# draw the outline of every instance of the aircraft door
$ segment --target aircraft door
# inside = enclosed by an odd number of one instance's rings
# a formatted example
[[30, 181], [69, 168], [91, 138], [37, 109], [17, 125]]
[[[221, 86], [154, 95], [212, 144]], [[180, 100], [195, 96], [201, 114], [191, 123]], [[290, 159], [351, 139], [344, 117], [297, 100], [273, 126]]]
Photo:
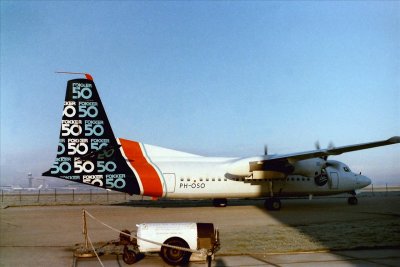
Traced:
[[330, 172], [329, 175], [329, 184], [331, 189], [336, 189], [338, 188], [339, 178], [338, 173], [336, 172]]
[[175, 192], [175, 182], [176, 178], [175, 177], [175, 173], [163, 173], [164, 180], [167, 193], [171, 193]]

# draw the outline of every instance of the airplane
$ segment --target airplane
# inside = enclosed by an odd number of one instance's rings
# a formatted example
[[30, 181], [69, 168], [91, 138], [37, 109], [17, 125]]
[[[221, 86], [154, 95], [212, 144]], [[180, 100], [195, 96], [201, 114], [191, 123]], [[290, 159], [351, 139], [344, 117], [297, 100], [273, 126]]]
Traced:
[[361, 189], [371, 184], [371, 179], [366, 176], [352, 172], [346, 163], [334, 160], [328, 160], [329, 156], [370, 148], [395, 144], [400, 142], [400, 136], [395, 136], [386, 140], [338, 147], [331, 146], [322, 150], [318, 144], [315, 150], [279, 155], [264, 154], [259, 156], [239, 158], [235, 157], [207, 157], [146, 144], [140, 142], [115, 137], [99, 95], [91, 75], [86, 73], [72, 73], [85, 75], [85, 78], [69, 80], [67, 84], [57, 155], [54, 165], [42, 175], [60, 178], [75, 182], [126, 193], [156, 198], [181, 199], [212, 199], [214, 207], [226, 207], [228, 198], [265, 198], [264, 206], [268, 210], [281, 210], [280, 197], [295, 196], [320, 196], [349, 193], [348, 204], [356, 205], [358, 201], [356, 195]]

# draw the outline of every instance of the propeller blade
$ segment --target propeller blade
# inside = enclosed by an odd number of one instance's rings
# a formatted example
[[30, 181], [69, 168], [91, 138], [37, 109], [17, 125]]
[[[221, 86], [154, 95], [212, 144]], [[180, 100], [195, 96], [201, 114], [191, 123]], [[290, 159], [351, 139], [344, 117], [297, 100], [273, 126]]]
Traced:
[[320, 144], [318, 140], [315, 142], [315, 148], [319, 150], [320, 148]]
[[264, 148], [264, 155], [268, 155], [268, 147], [265, 143]]
[[335, 146], [333, 142], [331, 140], [328, 145], [328, 149], [332, 149], [336, 147]]

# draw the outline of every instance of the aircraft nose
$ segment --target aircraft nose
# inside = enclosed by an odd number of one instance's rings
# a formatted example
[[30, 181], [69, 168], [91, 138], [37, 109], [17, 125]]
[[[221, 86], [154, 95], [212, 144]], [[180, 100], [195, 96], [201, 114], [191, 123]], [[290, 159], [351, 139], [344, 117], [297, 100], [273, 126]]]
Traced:
[[361, 188], [365, 187], [371, 184], [372, 180], [371, 182], [371, 179], [366, 176], [362, 175], [361, 174], [358, 178], [358, 182]]

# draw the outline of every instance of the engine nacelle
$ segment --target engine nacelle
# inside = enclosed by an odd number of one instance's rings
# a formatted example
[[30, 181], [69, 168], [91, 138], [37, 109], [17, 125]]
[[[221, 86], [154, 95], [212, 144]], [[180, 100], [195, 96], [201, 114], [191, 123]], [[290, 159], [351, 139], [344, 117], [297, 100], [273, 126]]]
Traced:
[[288, 174], [296, 174], [309, 177], [314, 177], [320, 174], [322, 168], [326, 167], [326, 161], [320, 158], [315, 158], [291, 162], [283, 161], [279, 162], [277, 161], [265, 162], [265, 157], [253, 157], [251, 158], [244, 158], [232, 161], [227, 165], [226, 169], [228, 174], [235, 176], [242, 177], [248, 177], [253, 176], [248, 179], [265, 179], [284, 178]]
[[326, 161], [320, 158], [313, 158], [311, 159], [301, 160], [293, 163], [291, 164], [295, 167], [294, 168], [293, 174], [304, 175], [302, 176], [310, 177], [314, 177], [320, 174], [321, 173], [321, 169], [325, 167], [326, 163]]
[[251, 175], [252, 173], [250, 170], [249, 162], [255, 162], [260, 161], [264, 159], [263, 157], [252, 157], [250, 158], [244, 158], [232, 161], [232, 162], [227, 165], [227, 173], [234, 176], [243, 177], [247, 177]]

